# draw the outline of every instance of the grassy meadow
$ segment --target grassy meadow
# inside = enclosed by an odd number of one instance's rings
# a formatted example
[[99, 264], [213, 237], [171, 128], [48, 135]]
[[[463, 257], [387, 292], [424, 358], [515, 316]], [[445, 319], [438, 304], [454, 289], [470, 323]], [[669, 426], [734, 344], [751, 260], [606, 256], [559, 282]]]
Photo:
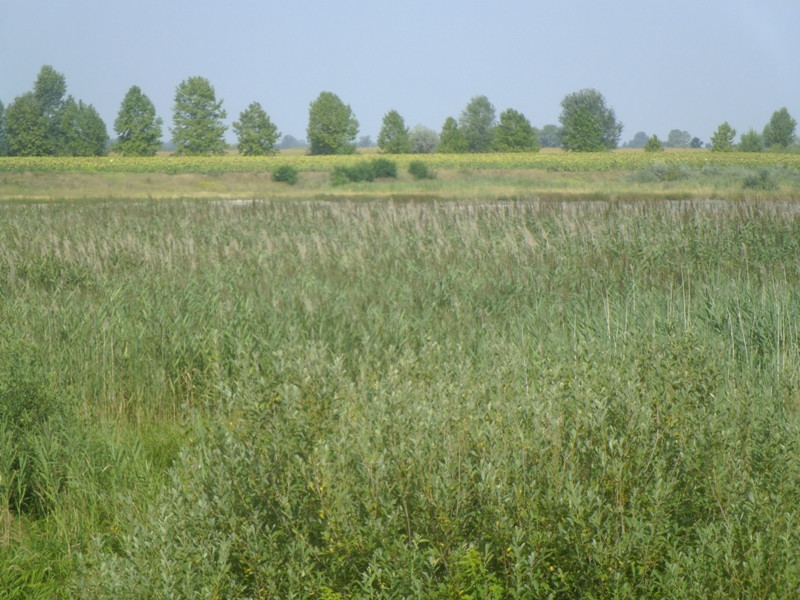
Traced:
[[[447, 599], [794, 598], [800, 591], [800, 170], [791, 160], [754, 164], [697, 153], [682, 161], [669, 154], [609, 169], [526, 166], [430, 162], [438, 177], [415, 182], [400, 158], [398, 179], [332, 186], [326, 169], [302, 169], [297, 186], [272, 182], [267, 170], [158, 172], [0, 167], [0, 586], [5, 598], [186, 598]], [[577, 161], [573, 154], [529, 159]]]

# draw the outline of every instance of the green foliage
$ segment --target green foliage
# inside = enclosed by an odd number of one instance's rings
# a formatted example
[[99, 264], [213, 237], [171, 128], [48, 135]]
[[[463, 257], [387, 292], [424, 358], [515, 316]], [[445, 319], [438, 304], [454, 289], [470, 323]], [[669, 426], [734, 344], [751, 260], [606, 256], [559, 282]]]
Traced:
[[390, 154], [404, 154], [411, 153], [412, 149], [410, 134], [401, 115], [396, 110], [390, 110], [383, 118], [381, 129], [378, 136], [378, 146], [382, 152]]
[[276, 144], [281, 135], [259, 103], [254, 101], [240, 114], [239, 121], [233, 123], [233, 128], [238, 138], [238, 148], [240, 153], [247, 156], [259, 156], [275, 154], [277, 152]]
[[106, 154], [108, 139], [108, 134], [105, 124], [95, 109], [92, 105], [86, 105], [81, 101], [76, 102], [73, 98], [69, 96], [61, 112], [62, 147], [58, 153], [73, 156], [101, 156]]
[[349, 165], [339, 165], [335, 167], [332, 172], [331, 178], [333, 185], [340, 185], [353, 182], [370, 182], [377, 178], [396, 178], [397, 174], [397, 166], [395, 162], [384, 158], [377, 158], [368, 161], [362, 160]]
[[771, 191], [778, 188], [778, 184], [772, 172], [766, 168], [761, 168], [756, 173], [747, 175], [743, 180], [742, 185], [744, 189], [749, 190]]
[[719, 125], [711, 139], [711, 150], [715, 152], [729, 152], [734, 150], [733, 141], [736, 135], [736, 130], [731, 127], [726, 121]]
[[500, 114], [499, 123], [495, 129], [492, 145], [492, 149], [499, 152], [537, 152], [540, 148], [535, 131], [526, 117], [521, 113], [513, 109], [507, 109]]
[[6, 132], [5, 117], [5, 107], [2, 101], [0, 101], [0, 156], [8, 156], [8, 140]]
[[561, 103], [562, 111], [559, 118], [563, 128], [562, 139], [563, 147], [567, 150], [582, 152], [593, 152], [616, 148], [622, 129], [622, 124], [617, 122], [613, 109], [606, 106], [605, 98], [595, 89], [585, 89], [565, 96]]
[[634, 136], [625, 146], [631, 148], [644, 148], [649, 140], [653, 137], [657, 137], [655, 134], [649, 138], [644, 131], [638, 131]]
[[218, 101], [213, 87], [207, 79], [195, 75], [181, 82], [176, 89], [173, 108], [173, 117], [172, 140], [176, 147], [176, 155], [198, 155], [223, 154], [227, 147], [223, 136], [227, 128], [224, 123], [227, 113], [222, 107], [222, 100]]
[[643, 147], [645, 152], [656, 152], [663, 151], [664, 147], [662, 143], [655, 134], [649, 138]]
[[797, 124], [795, 120], [789, 113], [787, 109], [784, 107], [774, 112], [768, 124], [766, 125], [763, 133], [764, 143], [767, 148], [775, 148], [784, 150], [794, 143], [795, 139], [795, 133]]
[[6, 134], [8, 142], [8, 155], [13, 156], [40, 156], [51, 153], [52, 146], [48, 137], [49, 125], [40, 105], [31, 91], [30, 92], [16, 98], [8, 107], [5, 114], [6, 119]]
[[124, 156], [154, 156], [161, 145], [162, 128], [163, 120], [157, 116], [155, 107], [151, 101], [141, 90], [138, 86], [132, 86], [126, 94], [121, 104], [114, 126], [115, 132], [118, 136], [113, 149]]
[[[476, 201], [464, 202], [175, 202], [7, 204], [0, 232], [0, 382], [4, 396], [0, 456], [26, 455], [31, 462], [16, 467], [42, 505], [0, 512], [0, 589], [9, 597], [109, 599], [182, 597], [281, 598], [710, 598], [795, 597], [800, 529], [793, 512], [800, 494], [800, 435], [797, 400], [800, 395], [800, 220], [758, 201], [714, 208], [645, 201], [629, 210], [608, 211], [608, 204]], [[0, 487], [11, 481], [7, 463]]]
[[25, 344], [15, 340], [11, 332], [5, 331], [6, 337], [0, 349], [0, 435], [5, 445], [2, 449], [3, 462], [0, 466], [0, 513], [7, 511], [17, 516], [24, 515], [40, 517], [47, 513], [55, 501], [62, 481], [54, 464], [48, 462], [59, 458], [59, 449], [55, 438], [58, 434], [57, 428], [66, 418], [62, 405], [48, 381], [50, 374], [45, 371], [35, 352]]
[[695, 149], [699, 149], [703, 147], [703, 143], [699, 138], [695, 137], [691, 140], [690, 144], [690, 148]]
[[454, 154], [467, 152], [470, 148], [462, 130], [459, 126], [458, 122], [452, 117], [448, 117], [443, 125], [441, 133], [439, 136], [439, 143], [436, 151], [439, 153], [450, 153]]
[[411, 130], [410, 134], [411, 152], [417, 154], [429, 154], [435, 152], [439, 142], [439, 135], [433, 130], [421, 125], [417, 125]]
[[355, 152], [355, 146], [354, 142], [358, 132], [359, 125], [349, 105], [344, 104], [336, 94], [329, 92], [322, 92], [309, 106], [309, 120], [307, 130], [307, 136], [310, 146], [310, 154], [315, 155], [340, 154], [351, 154]]
[[496, 124], [496, 116], [495, 109], [486, 96], [477, 96], [472, 98], [462, 112], [458, 122], [458, 129], [463, 136], [468, 152], [489, 152], [492, 148]]
[[764, 148], [763, 138], [758, 132], [751, 128], [749, 131], [741, 135], [738, 149], [743, 152], [761, 152]]
[[686, 179], [690, 176], [691, 172], [686, 166], [676, 163], [660, 161], [655, 161], [631, 175], [633, 180], [641, 183], [656, 182], [674, 182]]
[[668, 147], [677, 148], [689, 148], [691, 141], [691, 135], [686, 131], [674, 129], [669, 132], [667, 140], [665, 145]]
[[417, 160], [409, 162], [408, 171], [415, 180], [431, 179], [435, 178], [435, 174], [430, 170], [425, 162]]
[[561, 147], [562, 143], [561, 134], [562, 136], [561, 128], [553, 124], [548, 124], [543, 126], [541, 130], [537, 133], [537, 138], [542, 147], [552, 147], [556, 148]]
[[397, 178], [397, 166], [396, 162], [386, 158], [374, 158], [370, 162], [376, 178]]
[[273, 181], [278, 182], [284, 182], [293, 185], [297, 183], [298, 179], [298, 169], [291, 165], [282, 165], [273, 170], [272, 177]]
[[34, 84], [33, 94], [39, 104], [46, 119], [51, 123], [57, 125], [59, 115], [64, 105], [66, 90], [66, 83], [64, 75], [58, 72], [49, 65], [45, 65], [41, 69]]

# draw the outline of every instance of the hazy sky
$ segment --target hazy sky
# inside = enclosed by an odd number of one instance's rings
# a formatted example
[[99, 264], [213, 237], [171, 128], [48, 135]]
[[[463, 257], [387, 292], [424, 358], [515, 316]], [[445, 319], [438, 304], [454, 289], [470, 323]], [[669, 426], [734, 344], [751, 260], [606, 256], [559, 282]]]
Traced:
[[407, 0], [403, 2], [375, 0], [0, 0], [0, 100], [6, 104], [31, 88], [41, 65], [49, 64], [65, 75], [69, 94], [96, 107], [113, 137], [113, 123], [126, 91], [136, 84], [151, 98], [164, 122], [164, 139], [169, 140], [175, 87], [194, 74], [208, 78], [227, 112], [229, 125], [253, 101], [260, 102], [282, 133], [305, 139], [309, 104], [323, 91], [333, 91], [354, 110], [362, 134], [376, 138], [385, 112], [397, 109], [409, 127], [419, 123], [438, 131], [448, 115], [457, 117], [472, 97], [485, 94], [499, 112], [510, 107], [523, 112], [535, 127], [558, 122], [562, 97], [583, 88], [598, 88], [623, 124], [622, 143], [641, 130], [665, 139], [671, 129], [683, 129], [707, 142], [719, 123], [726, 120], [741, 133], [752, 127], [760, 131], [774, 111], [784, 106], [800, 121], [800, 3], [796, 0], [550, 0]]

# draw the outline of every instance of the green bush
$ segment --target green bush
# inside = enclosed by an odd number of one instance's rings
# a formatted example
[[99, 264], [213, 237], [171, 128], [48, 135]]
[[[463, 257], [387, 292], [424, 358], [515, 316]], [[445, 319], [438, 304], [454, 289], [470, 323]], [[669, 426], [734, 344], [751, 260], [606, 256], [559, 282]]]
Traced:
[[435, 178], [435, 174], [429, 170], [425, 162], [420, 160], [410, 161], [408, 168], [409, 172], [415, 180], [430, 179]]
[[376, 176], [374, 167], [372, 163], [368, 161], [361, 161], [350, 166], [339, 165], [333, 168], [332, 175], [332, 183], [335, 185], [341, 185], [346, 183], [373, 182]]
[[645, 152], [655, 152], [664, 151], [664, 147], [662, 143], [655, 134], [649, 138], [645, 144], [644, 149]]
[[291, 165], [282, 165], [273, 170], [272, 177], [273, 181], [278, 182], [284, 182], [293, 185], [297, 183], [298, 179], [298, 169]]
[[744, 189], [748, 190], [763, 191], [771, 191], [777, 189], [778, 185], [773, 174], [769, 169], [763, 168], [757, 172], [746, 176], [743, 181], [742, 185]]
[[386, 158], [376, 158], [371, 161], [372, 170], [373, 170], [375, 178], [397, 178], [397, 166], [395, 162]]

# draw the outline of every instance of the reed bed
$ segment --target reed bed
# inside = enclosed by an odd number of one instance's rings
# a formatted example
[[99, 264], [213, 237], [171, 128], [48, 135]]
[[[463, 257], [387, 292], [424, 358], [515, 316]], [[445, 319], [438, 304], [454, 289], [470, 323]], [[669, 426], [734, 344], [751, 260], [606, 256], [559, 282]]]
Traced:
[[79, 203], [6, 205], [0, 211], [0, 441], [5, 459], [0, 474], [0, 585], [10, 598], [458, 598], [794, 597], [800, 584], [800, 447], [800, 221], [792, 204], [684, 202], [517, 202], [300, 201]]

